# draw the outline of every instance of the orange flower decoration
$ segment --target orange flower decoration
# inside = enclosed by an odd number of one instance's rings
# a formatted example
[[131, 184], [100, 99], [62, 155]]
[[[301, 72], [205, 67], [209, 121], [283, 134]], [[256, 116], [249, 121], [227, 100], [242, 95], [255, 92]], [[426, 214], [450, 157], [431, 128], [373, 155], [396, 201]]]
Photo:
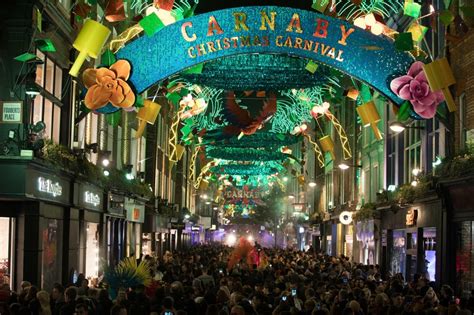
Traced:
[[119, 60], [109, 68], [89, 69], [85, 70], [83, 74], [83, 81], [88, 90], [85, 97], [85, 103], [86, 107], [92, 110], [96, 110], [108, 104], [109, 102], [116, 107], [125, 108], [131, 107], [135, 102], [135, 96], [129, 85], [125, 81], [129, 78], [131, 67], [128, 61], [124, 60]]

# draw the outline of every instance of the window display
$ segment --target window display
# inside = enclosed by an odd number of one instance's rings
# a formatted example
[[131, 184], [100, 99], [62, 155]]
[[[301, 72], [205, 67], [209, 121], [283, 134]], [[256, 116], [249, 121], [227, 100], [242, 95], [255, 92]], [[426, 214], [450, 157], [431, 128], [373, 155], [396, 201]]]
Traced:
[[428, 279], [435, 282], [436, 276], [436, 228], [425, 228], [423, 232], [424, 249], [425, 257], [425, 274]]
[[474, 239], [474, 221], [465, 221], [456, 224], [456, 286], [460, 292], [469, 292], [474, 289], [474, 274], [472, 271], [474, 260], [472, 246]]
[[43, 254], [42, 255], [42, 280], [41, 287], [46, 290], [50, 290], [55, 282], [60, 282], [61, 278], [61, 270], [62, 264], [61, 265], [62, 250], [62, 224], [59, 223], [57, 219], [46, 219], [46, 225], [42, 231]]
[[400, 274], [405, 275], [406, 253], [406, 249], [405, 230], [393, 230], [393, 246], [391, 254], [391, 261], [390, 268], [392, 274], [402, 273]]
[[12, 279], [11, 274], [13, 263], [13, 256], [14, 244], [11, 242], [14, 240], [13, 233], [13, 228], [14, 219], [6, 217], [0, 217], [0, 244], [6, 244], [6, 246], [0, 246], [0, 285], [5, 283], [11, 286], [12, 284]]
[[99, 265], [99, 246], [98, 223], [86, 223], [86, 263], [85, 276], [88, 278], [94, 278], [98, 277]]

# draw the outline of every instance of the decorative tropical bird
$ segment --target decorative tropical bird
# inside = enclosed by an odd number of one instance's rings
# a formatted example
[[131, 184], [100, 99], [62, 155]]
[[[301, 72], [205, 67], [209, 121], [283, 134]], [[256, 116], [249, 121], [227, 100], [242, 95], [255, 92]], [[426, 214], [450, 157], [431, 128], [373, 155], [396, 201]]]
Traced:
[[229, 91], [226, 95], [226, 100], [224, 108], [224, 114], [226, 119], [231, 125], [224, 127], [224, 134], [239, 135], [250, 135], [261, 129], [266, 122], [275, 114], [277, 107], [277, 100], [275, 92], [268, 92], [269, 97], [264, 101], [264, 105], [258, 116], [256, 118], [252, 118], [248, 110], [241, 108], [236, 101], [234, 91]]

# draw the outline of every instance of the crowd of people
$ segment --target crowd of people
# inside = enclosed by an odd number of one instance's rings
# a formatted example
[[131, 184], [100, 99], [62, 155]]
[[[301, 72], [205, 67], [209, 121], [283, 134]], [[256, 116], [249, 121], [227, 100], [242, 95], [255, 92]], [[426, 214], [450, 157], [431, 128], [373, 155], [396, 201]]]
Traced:
[[66, 288], [57, 283], [49, 293], [24, 280], [18, 293], [13, 291], [5, 284], [0, 288], [0, 314], [81, 315], [111, 314], [116, 315], [142, 315], [155, 314], [172, 315], [201, 314], [205, 315], [296, 314], [366, 315], [439, 314], [458, 315], [471, 314], [474, 309], [474, 297], [457, 298], [452, 288], [445, 284], [438, 288], [420, 274], [407, 281], [399, 273], [383, 280], [378, 266], [357, 265], [345, 257], [333, 257], [312, 251], [302, 252], [293, 250], [271, 249], [262, 249], [267, 261], [259, 266], [249, 264], [244, 257], [230, 267], [229, 260], [234, 249], [219, 245], [201, 245], [158, 258], [145, 257], [151, 267], [150, 273], [154, 280], [151, 286], [138, 285], [132, 288], [121, 288], [112, 300], [108, 290], [92, 287], [84, 277], [79, 277], [77, 283]]

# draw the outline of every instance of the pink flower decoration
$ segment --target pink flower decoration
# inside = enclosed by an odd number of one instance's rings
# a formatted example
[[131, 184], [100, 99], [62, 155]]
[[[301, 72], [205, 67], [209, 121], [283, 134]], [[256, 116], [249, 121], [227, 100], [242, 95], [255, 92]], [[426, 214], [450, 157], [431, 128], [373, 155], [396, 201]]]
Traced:
[[407, 74], [391, 81], [390, 87], [393, 92], [402, 99], [410, 101], [416, 113], [423, 118], [428, 119], [435, 116], [438, 104], [444, 100], [443, 92], [432, 92], [422, 67], [424, 63], [417, 61], [412, 64]]

